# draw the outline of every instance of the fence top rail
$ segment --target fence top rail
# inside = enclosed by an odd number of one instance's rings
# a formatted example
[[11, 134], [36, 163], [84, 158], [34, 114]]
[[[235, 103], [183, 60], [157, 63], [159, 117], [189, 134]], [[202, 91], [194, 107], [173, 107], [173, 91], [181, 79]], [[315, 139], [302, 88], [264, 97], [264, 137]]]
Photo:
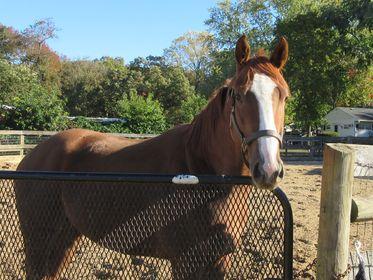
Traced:
[[[90, 172], [68, 172], [30, 171], [0, 171], [0, 179], [14, 179], [37, 180], [73, 181], [88, 181], [115, 182], [160, 183], [171, 183], [174, 177], [179, 176], [185, 176], [178, 174], [163, 174], [129, 173], [108, 173], [100, 172], [96, 173]], [[198, 183], [207, 184], [236, 184], [253, 185], [252, 177], [246, 176], [237, 176], [215, 175], [195, 175], [198, 179]]]
[[[36, 136], [34, 135], [41, 136], [45, 135], [48, 136], [53, 135], [58, 133], [58, 131], [38, 131], [18, 130], [0, 130], [0, 135], [23, 135], [32, 136], [30, 135]], [[150, 138], [158, 136], [158, 134], [146, 134], [126, 133], [108, 133], [115, 136], [130, 138], [136, 138], [140, 139], [145, 138]]]
[[284, 135], [284, 140], [304, 141], [332, 141], [330, 142], [339, 141], [346, 141], [350, 138], [355, 138], [353, 137], [337, 137], [323, 136], [319, 136], [307, 137], [288, 135]]
[[[348, 141], [348, 139], [354, 139], [362, 141], [368, 139], [366, 138], [348, 136], [350, 137], [338, 137], [322, 136], [306, 137], [291, 135], [284, 135], [284, 141], [290, 140], [297, 141], [310, 141], [310, 142], [314, 141], [335, 142], [344, 141]], [[37, 135], [41, 136], [46, 135], [54, 135], [60, 131], [40, 131], [18, 130], [0, 130], [0, 135]], [[147, 134], [125, 133], [107, 133], [109, 134], [121, 137], [142, 139], [143, 138], [150, 138], [158, 136], [160, 134]]]
[[0, 135], [53, 135], [59, 132], [56, 131], [37, 131], [19, 130], [0, 130]]

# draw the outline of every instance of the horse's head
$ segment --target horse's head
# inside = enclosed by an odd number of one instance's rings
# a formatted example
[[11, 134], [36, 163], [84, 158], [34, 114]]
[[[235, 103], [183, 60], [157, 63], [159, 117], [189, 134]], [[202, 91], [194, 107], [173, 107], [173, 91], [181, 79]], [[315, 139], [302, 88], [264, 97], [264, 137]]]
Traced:
[[280, 158], [280, 147], [283, 132], [285, 104], [289, 91], [287, 84], [282, 76], [281, 71], [285, 64], [288, 56], [288, 45], [286, 40], [282, 37], [269, 59], [263, 55], [257, 55], [250, 59], [250, 48], [245, 35], [238, 40], [236, 47], [235, 54], [237, 65], [236, 73], [228, 85], [232, 103], [231, 121], [232, 133], [236, 135], [236, 139], [241, 138], [244, 161], [249, 168], [255, 184], [261, 188], [272, 189], [275, 185], [278, 177], [282, 178], [284, 173], [283, 164]]

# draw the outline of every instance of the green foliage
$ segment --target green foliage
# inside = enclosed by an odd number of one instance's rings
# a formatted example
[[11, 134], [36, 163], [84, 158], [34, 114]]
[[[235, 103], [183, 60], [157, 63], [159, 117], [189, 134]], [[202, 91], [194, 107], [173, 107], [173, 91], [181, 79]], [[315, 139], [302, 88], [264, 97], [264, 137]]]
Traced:
[[317, 136], [330, 137], [339, 137], [339, 133], [338, 132], [330, 131], [323, 131]]
[[211, 54], [215, 48], [212, 35], [207, 32], [196, 32], [190, 31], [175, 39], [170, 47], [164, 51], [164, 55], [167, 61], [172, 65], [183, 67], [190, 75], [191, 82], [194, 86], [194, 89], [198, 92], [200, 89], [200, 84], [204, 79], [207, 72], [209, 64], [211, 60]]
[[190, 95], [186, 100], [182, 101], [180, 109], [177, 111], [174, 117], [173, 123], [178, 124], [186, 123], [190, 123], [199, 112], [206, 106], [207, 102], [207, 101], [204, 97], [197, 95]]
[[147, 69], [143, 69], [145, 83], [142, 84], [142, 90], [137, 90], [138, 93], [153, 93], [155, 98], [160, 102], [165, 111], [166, 117], [167, 115], [168, 126], [172, 126], [176, 123], [173, 122], [175, 114], [180, 108], [182, 102], [188, 98], [194, 92], [192, 87], [182, 68], [170, 66], [166, 67], [153, 66]]
[[86, 117], [79, 116], [74, 119], [69, 121], [68, 124], [68, 128], [79, 128], [92, 130], [107, 133], [131, 133], [127, 127], [125, 123], [116, 123], [118, 122], [107, 124], [103, 124], [86, 118]]
[[129, 131], [135, 133], [159, 133], [163, 132], [166, 128], [166, 120], [163, 109], [161, 105], [158, 101], [153, 99], [153, 95], [151, 93], [146, 97], [141, 96], [136, 94], [135, 92], [131, 92], [128, 97], [124, 97], [123, 99], [119, 101], [117, 108], [118, 114], [121, 118], [125, 119]]
[[284, 20], [278, 24], [276, 32], [280, 35], [287, 35], [290, 47], [290, 58], [285, 70], [285, 75], [292, 90], [292, 100], [293, 118], [298, 125], [304, 128], [316, 127], [322, 124], [323, 117], [332, 109], [337, 106], [365, 106], [369, 104], [369, 96], [371, 89], [365, 87], [368, 81], [367, 72], [372, 61], [373, 45], [372, 31], [351, 21], [347, 22], [344, 18], [348, 18], [344, 9], [345, 0], [341, 5], [324, 6], [322, 10], [315, 10]]
[[106, 74], [106, 70], [103, 64], [97, 61], [89, 61], [82, 60], [78, 61], [67, 61], [63, 62], [61, 77], [61, 89], [63, 96], [66, 101], [66, 107], [70, 115], [74, 116], [78, 115], [89, 116], [102, 116], [104, 109], [102, 102], [101, 102], [99, 93], [101, 90], [103, 81]]
[[214, 35], [218, 45], [224, 49], [232, 50], [235, 46], [237, 39], [243, 34], [247, 34], [250, 40], [251, 47], [254, 51], [260, 47], [267, 48], [270, 44], [273, 38], [273, 31], [278, 20], [291, 9], [295, 1], [289, 0], [238, 0], [234, 1], [228, 0], [222, 0], [217, 3], [216, 7], [210, 8], [210, 16], [205, 22], [209, 29]]
[[225, 48], [229, 49], [233, 49], [238, 38], [243, 34], [249, 32], [250, 28], [248, 20], [248, 15], [244, 11], [244, 7], [241, 5], [242, 1], [236, 1], [224, 0], [217, 3], [217, 6], [210, 9], [210, 17], [204, 23], [209, 27], [210, 31], [214, 34], [216, 40], [219, 46]]
[[24, 44], [22, 36], [16, 31], [13, 28], [4, 26], [5, 25], [0, 24], [0, 58], [11, 62], [15, 61], [20, 58], [18, 57], [19, 53], [23, 51], [24, 47]]
[[97, 61], [67, 61], [63, 63], [62, 80], [62, 90], [70, 115], [77, 115], [103, 117], [120, 117], [120, 112], [116, 111], [118, 102], [123, 99], [127, 92], [135, 92], [141, 95], [146, 95], [153, 92], [155, 98], [160, 102], [163, 108], [167, 108], [166, 115], [171, 116], [179, 109], [183, 100], [194, 92], [182, 68], [171, 66], [163, 66], [159, 60], [150, 62], [145, 59], [138, 58], [130, 67], [125, 66], [123, 61], [119, 59], [104, 58]]
[[21, 65], [20, 66], [14, 65], [4, 59], [0, 59], [0, 104], [8, 105], [12, 101], [14, 97], [19, 96], [23, 92], [28, 92], [38, 84], [36, 74], [31, 71], [29, 67]]
[[4, 60], [0, 60], [0, 104], [13, 107], [12, 109], [2, 110], [0, 115], [1, 121], [1, 129], [41, 130], [56, 130], [63, 129], [66, 125], [65, 113], [63, 109], [63, 101], [58, 97], [59, 92], [48, 90], [39, 82], [37, 74], [28, 67], [24, 65], [14, 65]]
[[[336, 106], [368, 106], [373, 104], [372, 87], [373, 33], [372, 18], [373, 4], [368, 0], [221, 0], [211, 10], [206, 23], [210, 32], [189, 32], [175, 39], [169, 48], [164, 51], [164, 56], [140, 57], [126, 65], [121, 58], [104, 57], [97, 60], [62, 60], [47, 44], [48, 39], [56, 37], [57, 28], [50, 19], [40, 20], [21, 32], [0, 24], [0, 104], [15, 106], [15, 110], [3, 110], [0, 115], [2, 128], [47, 129], [61, 129], [67, 127], [80, 127], [106, 132], [160, 132], [173, 125], [192, 121], [193, 117], [199, 112], [212, 92], [236, 73], [234, 49], [237, 40], [244, 32], [248, 35], [253, 55], [260, 46], [267, 51], [273, 48], [274, 38], [285, 35], [289, 41], [290, 57], [284, 72], [292, 93], [286, 108], [286, 123], [295, 125], [304, 131], [322, 124], [325, 114]], [[127, 118], [128, 122], [102, 125], [80, 117], [66, 124], [65, 111], [71, 116]]]
[[2, 112], [1, 117], [2, 120], [1, 125], [1, 129], [33, 130], [60, 130], [66, 128], [66, 120], [62, 102], [55, 93], [48, 93], [44, 88], [36, 88], [29, 92], [24, 92], [22, 97], [17, 96], [9, 103], [15, 108]]
[[205, 97], [209, 97], [214, 90], [222, 85], [226, 80], [234, 75], [236, 71], [236, 65], [235, 58], [233, 50], [224, 50], [220, 51], [216, 51], [212, 53], [212, 60], [209, 65], [209, 71], [206, 75], [206, 79], [201, 84], [201, 91]]

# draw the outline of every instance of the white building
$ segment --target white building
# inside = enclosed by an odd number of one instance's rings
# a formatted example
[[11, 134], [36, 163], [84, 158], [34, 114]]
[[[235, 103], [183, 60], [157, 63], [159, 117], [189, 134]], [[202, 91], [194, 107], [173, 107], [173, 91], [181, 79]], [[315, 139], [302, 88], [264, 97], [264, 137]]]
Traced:
[[328, 124], [325, 128], [326, 131], [331, 131], [338, 132], [339, 136], [344, 137], [348, 136], [361, 137], [373, 137], [373, 108], [357, 108], [341, 107], [337, 107], [328, 113], [325, 117], [328, 123]]

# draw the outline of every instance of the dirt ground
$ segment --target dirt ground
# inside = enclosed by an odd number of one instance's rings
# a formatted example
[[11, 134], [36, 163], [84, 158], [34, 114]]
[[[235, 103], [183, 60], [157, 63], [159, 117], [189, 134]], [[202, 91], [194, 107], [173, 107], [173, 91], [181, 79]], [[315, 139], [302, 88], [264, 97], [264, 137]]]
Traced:
[[[279, 184], [289, 198], [293, 210], [294, 226], [294, 267], [295, 271], [302, 269], [316, 257], [317, 247], [318, 230], [321, 183], [322, 162], [288, 162], [286, 165], [286, 172], [285, 177]], [[369, 180], [355, 179], [354, 193], [364, 194], [373, 193], [373, 180]], [[0, 169], [13, 170], [16, 168], [16, 163], [5, 162], [0, 165]], [[356, 232], [356, 228], [352, 228], [351, 233]], [[316, 274], [312, 270], [311, 275]]]
[[[287, 195], [292, 207], [294, 223], [294, 267], [295, 271], [301, 270], [316, 258], [317, 254], [317, 246], [319, 222], [321, 187], [321, 182], [322, 162], [286, 162], [286, 174], [283, 181], [278, 183]], [[360, 224], [352, 224], [350, 234], [351, 244], [355, 239], [359, 239], [363, 245], [363, 250], [372, 250], [372, 233], [371, 222]], [[353, 195], [364, 196], [368, 196], [373, 194], [373, 180], [355, 178], [354, 181]], [[315, 270], [311, 270], [310, 274], [315, 276]]]

